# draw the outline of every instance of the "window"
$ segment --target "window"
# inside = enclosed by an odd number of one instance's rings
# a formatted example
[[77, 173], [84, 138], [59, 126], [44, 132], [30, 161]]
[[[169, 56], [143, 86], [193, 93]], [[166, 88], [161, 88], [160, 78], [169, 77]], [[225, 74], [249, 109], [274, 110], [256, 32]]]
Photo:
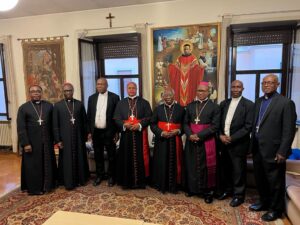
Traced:
[[108, 82], [108, 90], [117, 94], [122, 98], [127, 97], [126, 85], [130, 82], [135, 82], [138, 88], [137, 93], [141, 95], [142, 86], [141, 51], [141, 43], [140, 34], [136, 33], [127, 34], [91, 37], [91, 40], [79, 40], [80, 52], [81, 85], [82, 93], [82, 99], [84, 99], [85, 106], [87, 106], [88, 97], [95, 92], [96, 80], [100, 77], [105, 77]]
[[0, 44], [0, 120], [7, 120], [9, 119], [8, 112], [8, 106], [7, 95], [5, 71], [4, 56], [4, 51], [3, 44]]
[[136, 82], [138, 89], [136, 94], [141, 95], [141, 82], [142, 78], [141, 69], [141, 47], [140, 34], [135, 33], [131, 34], [116, 35], [104, 37], [97, 39], [100, 77], [105, 77], [108, 82], [108, 90], [113, 92], [117, 94], [122, 98], [127, 97], [127, 92], [126, 87], [129, 82]]
[[290, 55], [294, 29], [296, 22], [286, 22], [263, 23], [255, 24], [233, 25], [230, 28], [230, 36], [228, 40], [228, 55], [229, 57], [227, 71], [228, 76], [227, 93], [230, 97], [230, 83], [234, 80], [241, 80], [244, 84], [244, 88], [243, 96], [253, 101], [257, 98], [263, 95], [261, 88], [261, 82], [266, 75], [270, 73], [276, 74], [280, 83], [280, 87], [276, 90], [281, 94], [286, 95], [290, 94], [287, 91], [290, 86], [289, 79], [291, 71], [290, 68]]

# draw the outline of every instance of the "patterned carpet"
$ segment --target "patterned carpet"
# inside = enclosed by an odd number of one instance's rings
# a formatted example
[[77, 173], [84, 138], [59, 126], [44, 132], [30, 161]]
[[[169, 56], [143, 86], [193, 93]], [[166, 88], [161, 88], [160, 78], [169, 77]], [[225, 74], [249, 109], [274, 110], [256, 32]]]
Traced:
[[160, 223], [166, 225], [204, 225], [263, 225], [267, 224], [272, 225], [276, 223], [263, 223], [260, 219], [261, 214], [248, 211], [249, 204], [255, 201], [247, 196], [246, 203], [239, 207], [233, 208], [228, 206], [230, 200], [220, 201], [216, 200], [211, 204], [205, 204], [203, 200], [197, 197], [186, 198], [183, 192], [176, 195], [170, 194], [161, 194], [152, 188], [148, 188], [144, 190], [123, 190], [119, 187], [115, 186], [110, 188], [104, 183], [97, 187], [93, 187], [90, 182], [87, 186], [78, 188], [72, 191], [67, 191], [62, 187], [57, 189], [53, 192], [42, 196], [29, 196], [18, 189], [8, 194], [0, 199], [0, 225], [39, 225], [46, 221], [51, 215], [60, 210], [85, 213], [108, 216], [144, 220], [145, 222]]

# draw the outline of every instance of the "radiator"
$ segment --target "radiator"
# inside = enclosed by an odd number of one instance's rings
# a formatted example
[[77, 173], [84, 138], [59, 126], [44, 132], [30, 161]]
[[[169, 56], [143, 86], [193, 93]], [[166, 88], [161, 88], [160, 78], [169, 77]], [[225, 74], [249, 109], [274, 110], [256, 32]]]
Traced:
[[0, 123], [0, 146], [12, 146], [11, 129], [10, 124], [6, 123]]

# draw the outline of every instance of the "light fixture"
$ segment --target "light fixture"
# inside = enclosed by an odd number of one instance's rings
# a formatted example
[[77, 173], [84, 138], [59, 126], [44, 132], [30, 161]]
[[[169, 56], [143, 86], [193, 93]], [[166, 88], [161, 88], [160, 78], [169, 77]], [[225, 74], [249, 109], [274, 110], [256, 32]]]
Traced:
[[7, 11], [15, 7], [17, 4], [19, 0], [0, 0], [0, 11]]

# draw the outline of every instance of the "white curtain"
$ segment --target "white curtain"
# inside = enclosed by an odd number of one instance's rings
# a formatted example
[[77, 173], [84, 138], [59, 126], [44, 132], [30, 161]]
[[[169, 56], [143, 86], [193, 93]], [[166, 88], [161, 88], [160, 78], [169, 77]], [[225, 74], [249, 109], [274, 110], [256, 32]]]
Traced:
[[4, 58], [5, 64], [7, 92], [8, 96], [8, 107], [9, 115], [11, 119], [11, 131], [13, 148], [13, 152], [17, 152], [18, 150], [18, 145], [16, 119], [17, 115], [18, 105], [17, 99], [16, 97], [18, 93], [16, 92], [18, 91], [15, 84], [17, 79], [16, 75], [14, 72], [13, 64], [12, 49], [11, 40], [11, 36], [7, 35], [5, 36], [0, 36], [0, 41], [4, 46]]
[[94, 48], [92, 43], [85, 42], [81, 42], [81, 58], [82, 78], [82, 82], [84, 93], [84, 97], [83, 101], [86, 108], [87, 110], [88, 97], [94, 93], [95, 93], [96, 88], [96, 83], [95, 79], [96, 75], [96, 65]]

